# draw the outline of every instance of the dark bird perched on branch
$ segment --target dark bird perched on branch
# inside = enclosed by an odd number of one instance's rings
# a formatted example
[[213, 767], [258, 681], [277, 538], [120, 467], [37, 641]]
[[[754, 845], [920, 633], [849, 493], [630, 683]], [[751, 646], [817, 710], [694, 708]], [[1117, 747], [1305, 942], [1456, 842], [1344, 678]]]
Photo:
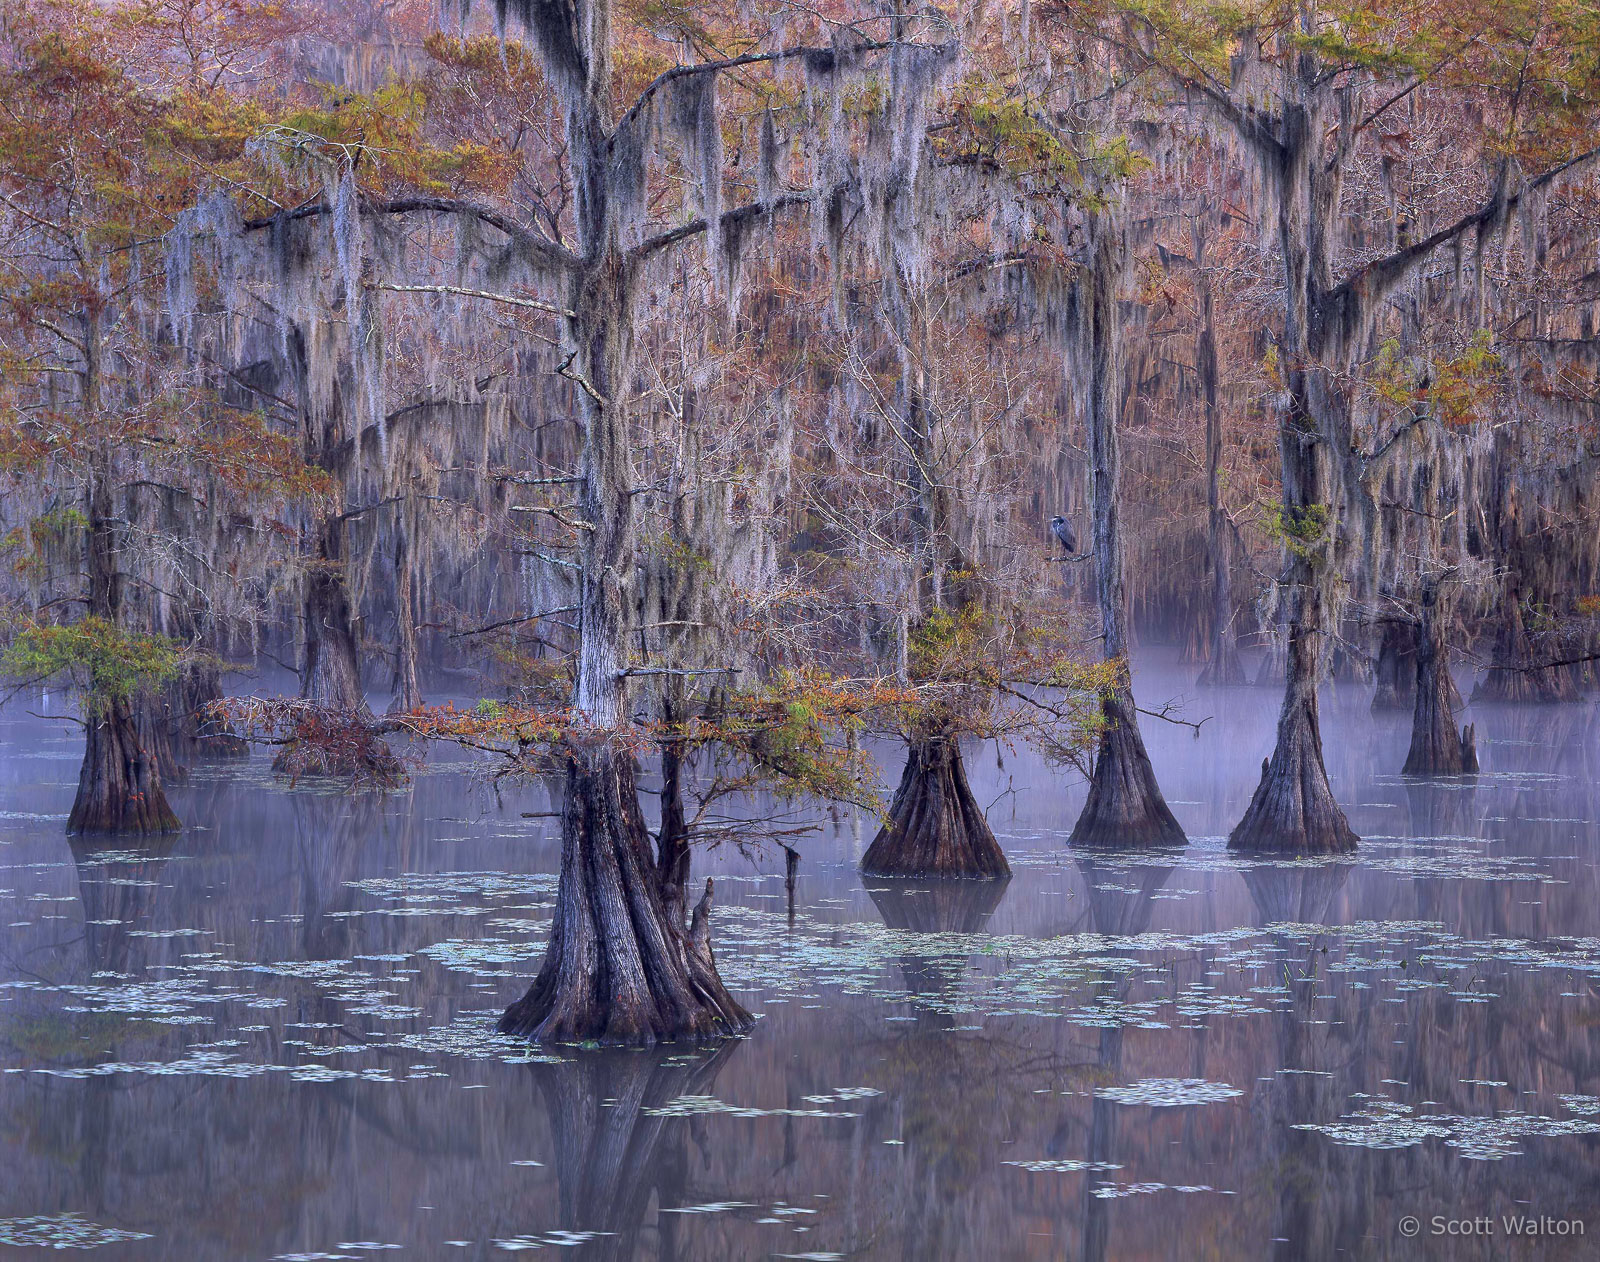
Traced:
[[1075, 533], [1069, 521], [1063, 515], [1057, 515], [1050, 520], [1050, 530], [1053, 535], [1062, 545], [1066, 554], [1070, 555], [1076, 553], [1077, 541]]

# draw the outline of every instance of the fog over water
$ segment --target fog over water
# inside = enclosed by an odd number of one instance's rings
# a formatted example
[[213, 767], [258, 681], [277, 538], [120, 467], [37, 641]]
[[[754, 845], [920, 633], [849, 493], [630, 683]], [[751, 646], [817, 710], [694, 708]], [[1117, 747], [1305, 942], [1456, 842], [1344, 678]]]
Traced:
[[[1192, 842], [1182, 851], [1085, 856], [1065, 847], [1085, 786], [1025, 755], [970, 748], [967, 768], [1016, 874], [1007, 884], [893, 885], [855, 871], [875, 824], [847, 814], [806, 840], [791, 916], [780, 854], [696, 853], [696, 874], [718, 877], [715, 943], [724, 980], [760, 1019], [751, 1035], [711, 1048], [628, 1053], [538, 1048], [492, 1034], [494, 1020], [525, 988], [542, 952], [560, 848], [548, 790], [536, 784], [494, 797], [466, 760], [434, 760], [405, 791], [380, 796], [272, 778], [263, 752], [244, 766], [202, 767], [171, 794], [186, 831], [158, 844], [82, 844], [64, 836], [82, 737], [11, 704], [0, 730], [0, 1259], [82, 1246], [111, 1259], [493, 1258], [543, 1247], [586, 1258], [825, 1258], [1592, 1257], [1600, 1247], [1600, 916], [1600, 733], [1594, 704], [1470, 709], [1485, 770], [1473, 783], [1402, 781], [1410, 717], [1368, 714], [1369, 688], [1339, 685], [1323, 696], [1327, 770], [1363, 844], [1352, 860], [1237, 858], [1223, 848], [1271, 748], [1277, 689], [1196, 690], [1183, 670], [1152, 664], [1135, 681], [1146, 706], [1178, 696], [1201, 730], [1144, 722], [1160, 783]], [[1508, 1241], [1504, 1218], [1583, 1219], [1587, 1235]], [[1493, 1235], [1431, 1236], [1433, 1216], [1493, 1219]]]

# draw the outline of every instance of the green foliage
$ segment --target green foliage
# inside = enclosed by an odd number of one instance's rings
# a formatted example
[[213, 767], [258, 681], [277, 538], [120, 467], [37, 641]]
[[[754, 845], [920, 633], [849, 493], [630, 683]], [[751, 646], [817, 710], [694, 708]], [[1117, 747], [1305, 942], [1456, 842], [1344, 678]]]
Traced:
[[1504, 380], [1505, 364], [1494, 348], [1492, 333], [1480, 329], [1466, 346], [1455, 354], [1432, 358], [1422, 367], [1417, 361], [1402, 354], [1398, 340], [1391, 338], [1384, 342], [1370, 372], [1369, 380], [1379, 399], [1397, 409], [1403, 409], [1415, 415], [1431, 414], [1446, 425], [1460, 426], [1478, 422]]
[[1308, 561], [1315, 561], [1321, 557], [1330, 532], [1330, 508], [1325, 504], [1291, 506], [1280, 503], [1265, 505], [1263, 528], [1292, 553]]
[[96, 711], [115, 701], [125, 701], [138, 692], [172, 678], [184, 660], [181, 646], [169, 637], [126, 632], [104, 618], [90, 616], [68, 625], [29, 624], [20, 631], [0, 658], [0, 672], [22, 680], [37, 681], [63, 676], [68, 678], [87, 710]]

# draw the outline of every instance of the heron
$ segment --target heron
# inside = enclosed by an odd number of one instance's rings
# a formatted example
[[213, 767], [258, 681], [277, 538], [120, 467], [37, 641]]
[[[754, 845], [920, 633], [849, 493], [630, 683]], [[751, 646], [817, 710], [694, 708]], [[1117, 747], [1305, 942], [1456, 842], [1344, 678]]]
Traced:
[[1064, 549], [1066, 554], [1071, 555], [1076, 552], [1077, 542], [1075, 533], [1069, 521], [1063, 516], [1058, 514], [1052, 518], [1049, 524], [1052, 535], [1060, 542]]

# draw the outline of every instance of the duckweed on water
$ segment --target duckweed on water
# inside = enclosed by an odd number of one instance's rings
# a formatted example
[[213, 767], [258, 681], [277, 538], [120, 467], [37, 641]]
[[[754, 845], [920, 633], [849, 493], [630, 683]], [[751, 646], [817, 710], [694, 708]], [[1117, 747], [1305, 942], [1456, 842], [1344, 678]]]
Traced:
[[1126, 1105], [1145, 1105], [1153, 1107], [1174, 1107], [1217, 1102], [1243, 1095], [1243, 1091], [1226, 1083], [1209, 1082], [1201, 1079], [1146, 1079], [1125, 1087], [1108, 1087], [1096, 1089], [1095, 1096]]
[[1415, 1115], [1412, 1106], [1380, 1096], [1335, 1123], [1296, 1123], [1293, 1128], [1322, 1133], [1338, 1144], [1376, 1149], [1394, 1149], [1411, 1147], [1438, 1138], [1467, 1160], [1497, 1160], [1520, 1155], [1519, 1141], [1524, 1138], [1600, 1134], [1600, 1123], [1572, 1119], [1560, 1120], [1513, 1111], [1488, 1118], [1445, 1114]]
[[74, 1212], [50, 1216], [0, 1219], [0, 1244], [22, 1247], [33, 1247], [57, 1249], [88, 1249], [115, 1243], [154, 1239], [151, 1234], [102, 1226], [88, 1221]]

